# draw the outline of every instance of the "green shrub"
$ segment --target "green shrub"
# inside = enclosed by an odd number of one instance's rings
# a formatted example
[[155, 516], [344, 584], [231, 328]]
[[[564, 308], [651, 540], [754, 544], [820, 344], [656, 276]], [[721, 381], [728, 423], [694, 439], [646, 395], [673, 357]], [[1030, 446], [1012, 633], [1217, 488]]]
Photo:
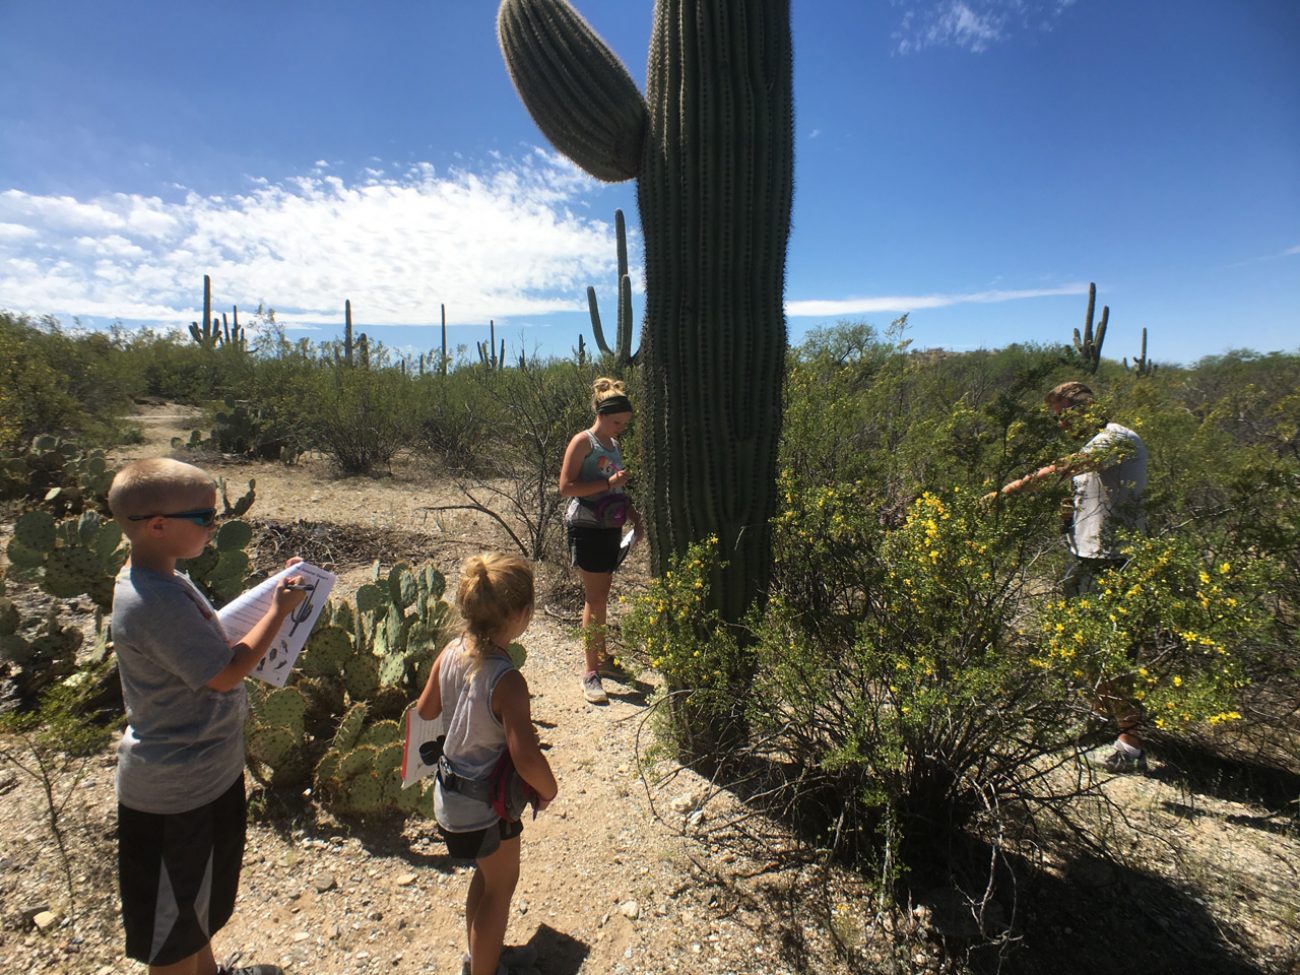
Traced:
[[304, 398], [302, 408], [308, 411], [304, 421], [311, 443], [329, 455], [343, 474], [370, 474], [388, 465], [398, 450], [411, 445], [417, 429], [418, 415], [412, 407], [409, 379], [397, 370], [318, 366], [303, 386]]

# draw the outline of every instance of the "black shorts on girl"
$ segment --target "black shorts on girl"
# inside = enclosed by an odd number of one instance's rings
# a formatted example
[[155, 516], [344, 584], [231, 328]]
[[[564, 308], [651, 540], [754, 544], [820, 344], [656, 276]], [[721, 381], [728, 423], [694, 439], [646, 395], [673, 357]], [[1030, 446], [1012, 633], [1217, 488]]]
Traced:
[[621, 528], [608, 528], [578, 525], [567, 527], [567, 536], [572, 567], [595, 573], [612, 573], [620, 563]]
[[456, 859], [473, 861], [489, 856], [499, 848], [502, 841], [520, 836], [523, 830], [522, 820], [512, 822], [499, 818], [495, 825], [468, 832], [451, 832], [439, 827], [448, 847], [449, 855]]
[[155, 966], [172, 965], [200, 951], [230, 918], [235, 903], [245, 843], [246, 812], [243, 774], [225, 793], [204, 806], [177, 814], [153, 814], [118, 805], [119, 879], [128, 958]]

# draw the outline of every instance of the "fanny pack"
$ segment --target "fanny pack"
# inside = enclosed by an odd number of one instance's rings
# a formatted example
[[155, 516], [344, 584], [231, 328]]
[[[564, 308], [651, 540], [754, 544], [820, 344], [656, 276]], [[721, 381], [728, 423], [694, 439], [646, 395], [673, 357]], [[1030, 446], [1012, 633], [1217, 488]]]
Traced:
[[437, 778], [444, 789], [455, 792], [468, 798], [488, 803], [499, 817], [510, 822], [519, 821], [530, 802], [534, 807], [534, 819], [540, 794], [520, 777], [511, 760], [509, 749], [505, 749], [486, 779], [471, 779], [456, 774], [445, 757], [439, 756]]
[[595, 500], [580, 497], [576, 499], [582, 506], [592, 512], [601, 527], [610, 528], [621, 528], [629, 517], [630, 503], [626, 495], [622, 493], [609, 493]]

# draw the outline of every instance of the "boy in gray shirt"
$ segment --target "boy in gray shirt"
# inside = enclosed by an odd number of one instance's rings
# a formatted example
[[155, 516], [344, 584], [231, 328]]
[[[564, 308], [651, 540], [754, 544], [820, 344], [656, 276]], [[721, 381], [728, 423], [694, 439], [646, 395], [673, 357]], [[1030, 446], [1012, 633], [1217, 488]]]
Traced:
[[152, 975], [281, 975], [277, 966], [261, 965], [237, 969], [217, 966], [209, 939], [233, 913], [245, 838], [243, 725], [247, 706], [243, 680], [267, 652], [282, 623], [307, 594], [290, 588], [299, 577], [281, 582], [268, 613], [233, 645], [206, 599], [187, 577], [176, 573], [176, 561], [200, 555], [215, 530], [217, 511], [213, 478], [191, 464], [160, 458], [132, 463], [117, 473], [109, 493], [109, 506], [130, 542], [131, 555], [117, 578], [111, 623], [128, 722], [118, 749], [119, 875], [128, 957], [146, 963]]

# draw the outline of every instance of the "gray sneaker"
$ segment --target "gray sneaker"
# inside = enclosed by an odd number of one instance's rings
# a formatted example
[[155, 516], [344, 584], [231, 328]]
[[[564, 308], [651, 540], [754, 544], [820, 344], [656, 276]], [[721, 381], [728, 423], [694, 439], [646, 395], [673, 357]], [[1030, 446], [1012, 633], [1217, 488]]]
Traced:
[[589, 671], [583, 677], [581, 683], [584, 696], [588, 703], [597, 704], [608, 704], [608, 697], [603, 687], [600, 675], [595, 671]]
[[259, 964], [235, 967], [235, 963], [240, 959], [237, 953], [224, 964], [217, 967], [217, 975], [285, 975], [280, 967], [268, 964]]
[[1116, 747], [1112, 752], [1101, 764], [1104, 769], [1115, 774], [1138, 773], [1146, 774], [1148, 768], [1147, 758], [1144, 751], [1139, 752], [1136, 756], [1131, 755]]

